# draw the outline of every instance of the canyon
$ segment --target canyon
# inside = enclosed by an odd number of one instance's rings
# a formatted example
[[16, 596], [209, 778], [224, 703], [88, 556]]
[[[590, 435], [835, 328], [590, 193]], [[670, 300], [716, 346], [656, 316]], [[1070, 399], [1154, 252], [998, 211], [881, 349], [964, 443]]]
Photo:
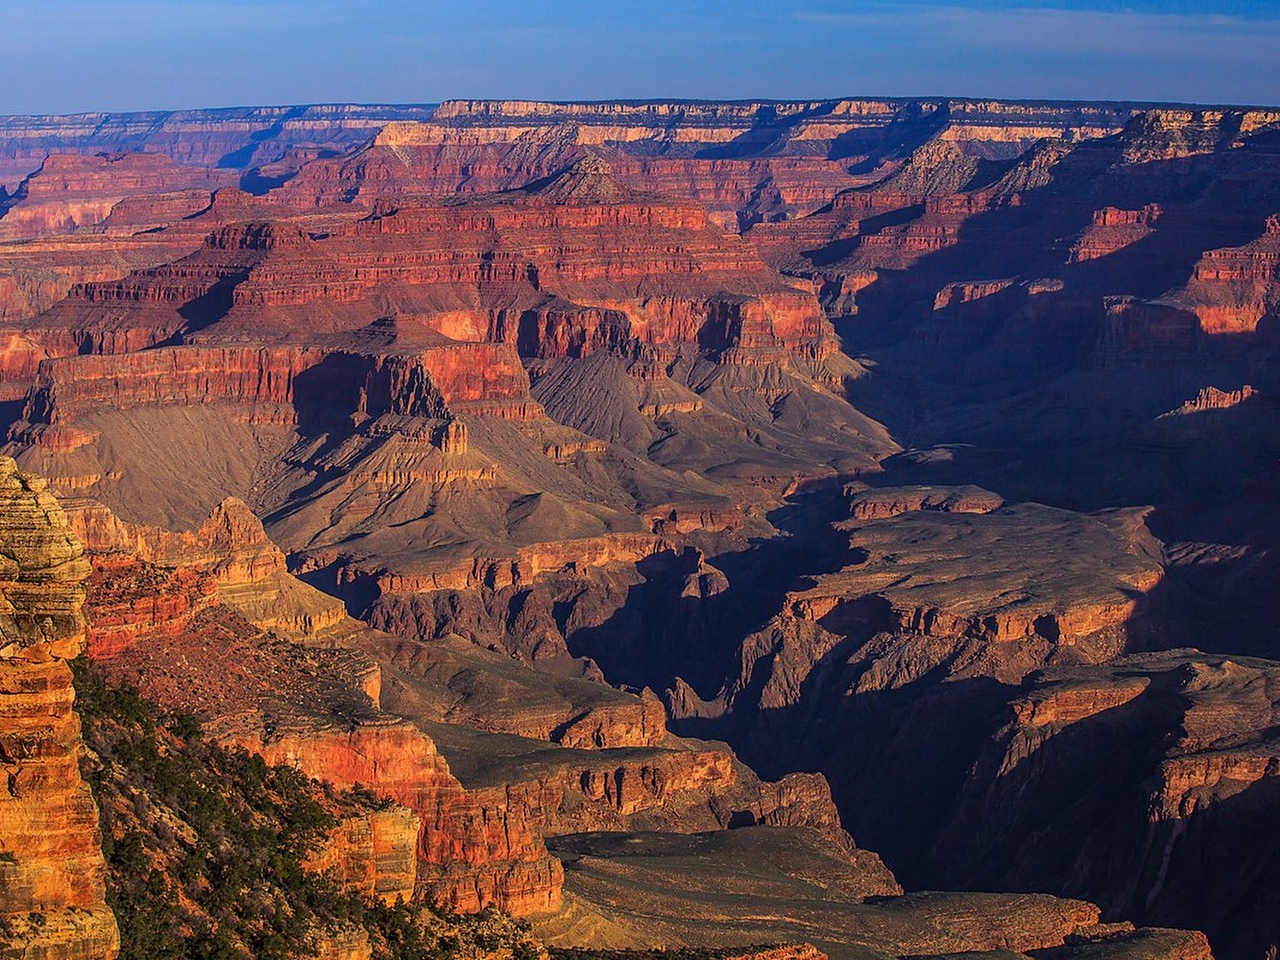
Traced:
[[[1280, 110], [933, 99], [747, 103], [450, 101], [435, 107], [313, 107], [88, 118], [0, 118], [0, 404], [7, 431], [6, 490], [50, 519], [60, 558], [30, 568], [30, 524], [0, 520], [13, 573], [0, 665], [16, 670], [4, 701], [5, 763], [48, 763], [37, 809], [75, 808], [61, 843], [89, 864], [102, 840], [82, 781], [67, 661], [85, 651], [105, 676], [199, 722], [210, 741], [386, 801], [341, 820], [311, 862], [363, 896], [525, 916], [547, 945], [611, 949], [802, 943], [829, 956], [1258, 957], [1279, 946], [1277, 687], [1276, 324], [1280, 316]], [[42, 893], [20, 872], [43, 851], [20, 813], [0, 814], [3, 889], [22, 892], [8, 938], [21, 945], [39, 898], [47, 958], [108, 955], [114, 948], [97, 865]], [[31, 710], [55, 719], [57, 746], [30, 747]], [[50, 598], [22, 583], [70, 584], [42, 622]]]

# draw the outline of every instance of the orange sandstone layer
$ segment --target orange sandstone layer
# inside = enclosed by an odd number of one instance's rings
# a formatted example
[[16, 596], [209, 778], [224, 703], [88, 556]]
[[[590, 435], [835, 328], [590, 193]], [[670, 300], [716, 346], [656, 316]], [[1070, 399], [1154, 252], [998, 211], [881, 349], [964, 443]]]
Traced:
[[85, 645], [84, 581], [89, 571], [81, 546], [67, 526], [66, 517], [41, 478], [19, 472], [11, 458], [0, 458], [0, 697], [0, 759], [8, 784], [0, 794], [0, 913], [6, 922], [0, 945], [6, 955], [63, 958], [114, 957], [120, 945], [115, 920], [105, 901], [105, 871], [96, 804], [80, 773], [80, 722], [73, 709], [74, 693], [68, 661], [82, 653]]
[[289, 763], [311, 776], [345, 787], [361, 784], [404, 805], [422, 821], [417, 847], [419, 892], [458, 912], [475, 912], [490, 904], [516, 915], [549, 911], [559, 906], [563, 871], [558, 861], [549, 855], [526, 810], [502, 799], [470, 794], [464, 790], [427, 736], [404, 721], [389, 717], [345, 730], [337, 727], [264, 730], [228, 728], [215, 735], [242, 745], [273, 763]]

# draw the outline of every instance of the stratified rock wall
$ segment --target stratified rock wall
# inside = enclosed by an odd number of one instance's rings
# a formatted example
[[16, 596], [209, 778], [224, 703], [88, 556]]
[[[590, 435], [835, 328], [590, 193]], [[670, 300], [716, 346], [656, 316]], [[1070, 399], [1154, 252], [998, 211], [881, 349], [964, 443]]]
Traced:
[[73, 710], [72, 674], [66, 661], [84, 652], [86, 623], [82, 611], [89, 565], [61, 510], [41, 479], [18, 471], [13, 459], [0, 458], [0, 763], [5, 785], [0, 791], [0, 920], [0, 956], [65, 960], [115, 957], [119, 944], [115, 920], [105, 901], [105, 870], [96, 804], [80, 772], [80, 722]]
[[458, 912], [476, 912], [491, 904], [518, 916], [557, 908], [564, 874], [558, 860], [549, 856], [527, 810], [502, 803], [492, 804], [465, 791], [428, 737], [404, 721], [388, 716], [380, 721], [356, 726], [354, 730], [302, 728], [266, 735], [251, 730], [220, 735], [262, 755], [268, 762], [293, 764], [309, 775], [347, 788], [359, 784], [391, 797], [414, 812], [422, 824], [417, 844], [419, 889], [429, 897]]

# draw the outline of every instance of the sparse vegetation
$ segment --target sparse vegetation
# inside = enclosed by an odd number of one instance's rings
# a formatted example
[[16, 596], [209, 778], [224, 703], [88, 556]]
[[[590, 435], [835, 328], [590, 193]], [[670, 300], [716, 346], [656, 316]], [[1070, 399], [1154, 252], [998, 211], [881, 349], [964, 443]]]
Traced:
[[724, 958], [764, 952], [775, 949], [777, 945], [755, 945], [747, 947], [719, 948], [685, 947], [666, 950], [657, 949], [643, 950], [609, 950], [578, 948], [551, 948], [549, 952], [551, 960], [720, 960]]
[[377, 960], [440, 960], [509, 950], [519, 960], [533, 960], [539, 953], [523, 926], [491, 911], [476, 917], [450, 917], [419, 903], [387, 905], [346, 893], [333, 880], [305, 870], [303, 863], [341, 817], [388, 804], [367, 789], [339, 792], [288, 767], [272, 766], [242, 750], [228, 750], [204, 739], [196, 717], [163, 713], [131, 687], [110, 685], [92, 665], [82, 661], [72, 664], [87, 751], [84, 771], [98, 799], [108, 873], [107, 899], [121, 925], [121, 960], [280, 960], [315, 956], [318, 941], [337, 934], [366, 932]]

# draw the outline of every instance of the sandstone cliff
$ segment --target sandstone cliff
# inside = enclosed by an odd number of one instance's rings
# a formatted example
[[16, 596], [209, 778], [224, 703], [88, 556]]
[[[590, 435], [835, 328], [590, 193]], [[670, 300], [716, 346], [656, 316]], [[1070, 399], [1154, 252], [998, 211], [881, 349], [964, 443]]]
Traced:
[[63, 512], [40, 478], [19, 472], [12, 459], [0, 459], [0, 596], [0, 756], [8, 784], [0, 797], [0, 914], [5, 922], [0, 938], [0, 951], [4, 956], [63, 958], [115, 957], [119, 944], [115, 919], [105, 901], [104, 868], [97, 807], [79, 768], [82, 747], [68, 660], [82, 654], [85, 645], [84, 584], [90, 568]]
[[525, 810], [480, 802], [461, 787], [429, 737], [405, 722], [378, 709], [381, 682], [379, 668], [366, 657], [337, 650], [304, 650], [274, 638], [276, 630], [301, 639], [325, 632], [346, 618], [341, 604], [294, 580], [284, 570], [284, 559], [243, 504], [229, 500], [195, 531], [178, 533], [122, 522], [99, 504], [80, 501], [73, 510], [74, 525], [85, 532], [97, 568], [91, 605], [95, 623], [89, 647], [111, 675], [133, 679], [147, 696], [202, 717], [212, 735], [345, 789], [360, 785], [403, 805], [390, 812], [345, 822], [314, 862], [334, 869], [354, 887], [390, 900], [418, 891], [460, 911], [474, 912], [493, 904], [516, 914], [548, 909], [558, 904], [559, 864], [548, 856]]

